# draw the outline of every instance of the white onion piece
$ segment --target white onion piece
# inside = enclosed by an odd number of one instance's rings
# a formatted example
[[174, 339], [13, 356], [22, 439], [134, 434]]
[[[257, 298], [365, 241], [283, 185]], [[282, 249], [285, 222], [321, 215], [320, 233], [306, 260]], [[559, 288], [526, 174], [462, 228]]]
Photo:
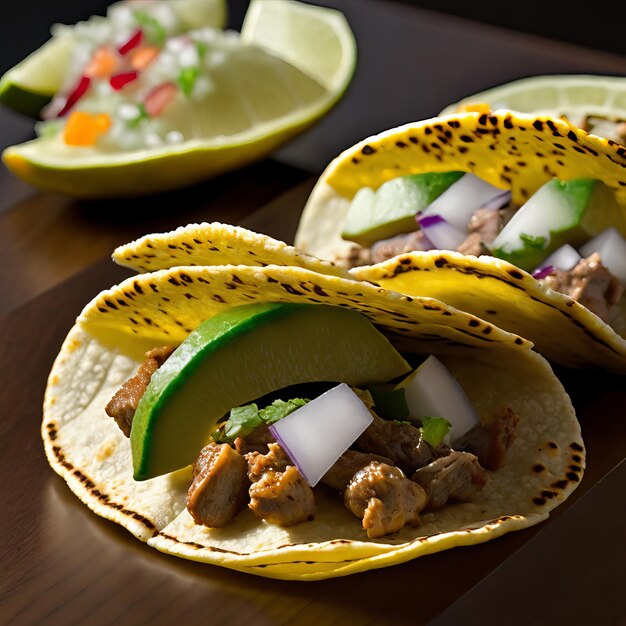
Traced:
[[346, 384], [342, 383], [292, 413], [269, 427], [270, 431], [311, 487], [315, 486], [323, 476], [373, 421], [373, 417], [365, 405]]
[[595, 252], [599, 253], [602, 262], [613, 275], [621, 282], [626, 285], [626, 241], [619, 232], [613, 226], [606, 229], [585, 244], [580, 249], [580, 253], [586, 258]]
[[411, 374], [397, 387], [405, 390], [405, 397], [409, 411], [410, 417], [421, 419], [427, 416], [446, 418], [451, 424], [451, 428], [444, 441], [448, 443], [453, 443], [477, 424], [479, 420], [475, 410], [461, 386], [442, 363], [435, 357], [431, 355]]
[[[456, 228], [465, 232], [470, 219], [475, 211], [493, 202], [495, 198], [502, 195], [504, 190], [493, 186], [474, 175], [468, 173], [463, 176], [430, 204], [420, 215], [425, 216], [439, 215]], [[504, 206], [500, 204], [497, 208]]]
[[427, 238], [433, 245], [433, 249], [446, 250], [456, 250], [460, 245], [468, 236], [466, 230], [460, 230], [451, 225], [442, 217], [438, 215], [431, 215], [425, 216], [422, 214], [417, 220], [421, 228], [424, 232]]
[[555, 251], [536, 268], [533, 274], [538, 271], [549, 266], [565, 271], [569, 271], [579, 263], [582, 259], [581, 255], [569, 244], [565, 244]]

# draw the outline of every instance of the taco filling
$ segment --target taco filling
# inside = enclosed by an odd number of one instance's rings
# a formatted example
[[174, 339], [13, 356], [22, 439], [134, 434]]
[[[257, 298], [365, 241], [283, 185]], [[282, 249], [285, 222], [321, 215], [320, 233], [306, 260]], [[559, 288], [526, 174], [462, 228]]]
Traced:
[[590, 179], [552, 180], [541, 187], [521, 205], [511, 199], [511, 193], [489, 184], [472, 173], [452, 172], [417, 174], [395, 178], [385, 183], [376, 191], [368, 187], [361, 188], [352, 200], [343, 225], [342, 238], [357, 243], [339, 261], [349, 267], [380, 263], [404, 253], [437, 249], [457, 251], [466, 255], [489, 255], [509, 261], [533, 274], [539, 281], [581, 303], [607, 323], [610, 318], [610, 308], [621, 300], [626, 282], [626, 241], [619, 231], [608, 225], [618, 209], [610, 191], [601, 181]]
[[[312, 401], [303, 398], [277, 399], [260, 410], [256, 402], [234, 408], [223, 418], [193, 462], [193, 477], [186, 499], [187, 510], [196, 524], [216, 529], [229, 525], [245, 507], [266, 522], [286, 527], [313, 520], [316, 512], [315, 491], [329, 488], [360, 521], [370, 540], [396, 532], [406, 525], [419, 526], [421, 512], [441, 509], [449, 502], [468, 502], [486, 485], [490, 472], [505, 466], [507, 451], [514, 441], [519, 418], [509, 406], [481, 422], [461, 386], [440, 361], [432, 355], [402, 381], [394, 386], [350, 389], [345, 383], [332, 388]], [[121, 386], [105, 408], [126, 437], [130, 437], [134, 416], [150, 384], [151, 378], [175, 350], [169, 345], [151, 349], [135, 374]], [[318, 430], [325, 430], [321, 439], [324, 451], [314, 449]], [[178, 352], [187, 349], [184, 341]], [[325, 421], [333, 426], [326, 430]]]

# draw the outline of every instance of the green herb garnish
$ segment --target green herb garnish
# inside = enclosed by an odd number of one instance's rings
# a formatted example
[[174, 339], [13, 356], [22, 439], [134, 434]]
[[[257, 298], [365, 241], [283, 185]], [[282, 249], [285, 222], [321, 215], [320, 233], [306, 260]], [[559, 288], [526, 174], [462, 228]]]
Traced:
[[145, 120], [149, 119], [150, 117], [145, 108], [144, 103], [138, 103], [137, 106], [138, 112], [137, 116], [127, 121], [128, 128], [136, 128]]
[[519, 236], [521, 240], [525, 242], [528, 245], [533, 248], [540, 249], [544, 249], [546, 242], [546, 237], [540, 236], [531, 235], [526, 233], [521, 233]]
[[186, 97], [190, 97], [197, 79], [199, 75], [199, 68], [195, 67], [185, 67], [180, 72], [177, 78], [177, 82], [181, 90]]
[[451, 423], [444, 418], [426, 416], [422, 418], [422, 436], [425, 441], [433, 447], [436, 447], [441, 444], [443, 440], [448, 433], [451, 427]]
[[147, 40], [152, 44], [160, 47], [164, 45], [167, 37], [166, 31], [162, 24], [154, 17], [145, 11], [135, 10], [133, 14], [137, 22], [142, 28]]
[[373, 400], [374, 407], [379, 415], [387, 420], [404, 421], [409, 415], [409, 410], [406, 402], [404, 389], [394, 389], [387, 385], [376, 385], [368, 388]]
[[288, 401], [276, 400], [270, 405], [263, 409], [259, 409], [257, 405], [253, 403], [232, 409], [228, 418], [217, 431], [211, 434], [212, 439], [218, 443], [231, 443], [238, 437], [244, 437], [249, 434], [257, 427], [263, 424], [270, 425], [285, 417], [309, 402], [309, 400], [297, 398]]

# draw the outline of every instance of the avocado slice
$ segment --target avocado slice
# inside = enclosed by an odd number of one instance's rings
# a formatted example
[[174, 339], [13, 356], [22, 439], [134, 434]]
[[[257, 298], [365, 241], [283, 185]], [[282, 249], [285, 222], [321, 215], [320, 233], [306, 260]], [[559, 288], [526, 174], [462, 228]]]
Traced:
[[541, 263], [553, 252], [565, 244], [569, 244], [576, 248], [597, 233], [613, 223], [618, 217], [618, 223], [624, 219], [619, 217], [623, 210], [617, 204], [613, 193], [605, 184], [593, 179], [577, 179], [566, 181], [554, 179], [541, 187], [516, 213], [495, 239], [492, 245], [492, 255], [510, 262], [530, 272]]
[[353, 199], [348, 212], [342, 233], [342, 238], [369, 247], [375, 242], [400, 234], [417, 230], [416, 215], [427, 207], [454, 183], [462, 177], [464, 172], [453, 172], [419, 174], [399, 177], [386, 182], [376, 191], [366, 187], [359, 190]]
[[227, 310], [207, 320], [192, 332], [153, 376], [134, 416], [131, 433], [131, 444], [135, 480], [144, 480], [179, 469], [193, 462], [222, 417], [231, 409], [251, 401], [270, 392], [295, 384], [318, 381], [341, 382], [361, 386], [385, 382], [411, 370], [409, 365], [378, 330], [360, 313], [339, 307], [324, 305], [284, 303], [248, 304]]

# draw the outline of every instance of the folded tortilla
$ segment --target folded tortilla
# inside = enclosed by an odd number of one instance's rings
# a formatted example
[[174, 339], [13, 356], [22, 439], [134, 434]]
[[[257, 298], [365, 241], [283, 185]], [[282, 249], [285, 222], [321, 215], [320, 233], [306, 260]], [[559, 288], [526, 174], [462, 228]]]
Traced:
[[[315, 580], [391, 565], [448, 548], [479, 543], [541, 521], [577, 487], [585, 466], [584, 444], [571, 402], [546, 361], [532, 350], [532, 343], [434, 299], [400, 295], [370, 284], [312, 271], [304, 267], [220, 265], [176, 267], [133, 277], [97, 296], [83, 311], [63, 345], [50, 374], [45, 400], [42, 432], [48, 461], [92, 511], [117, 523], [154, 548], [174, 555], [273, 578]], [[399, 349], [440, 358], [464, 387], [482, 420], [508, 406], [520, 417], [514, 444], [508, 451], [506, 466], [491, 474], [487, 485], [471, 501], [421, 515], [421, 524], [375, 540], [368, 539], [359, 519], [346, 510], [339, 495], [316, 487], [317, 514], [313, 521], [285, 528], [259, 520], [249, 509], [241, 512], [230, 526], [218, 529], [196, 525], [185, 508], [185, 495], [191, 480], [190, 468], [142, 482], [133, 481], [130, 444], [104, 410], [107, 401], [140, 364], [142, 351], [157, 345], [179, 343], [202, 321], [227, 308], [250, 302], [311, 302], [349, 307], [367, 316]]]
[[[560, 179], [591, 178], [599, 180], [613, 190], [619, 205], [626, 211], [626, 148], [610, 140], [590, 135], [563, 120], [506, 111], [490, 113], [459, 113], [409, 124], [366, 139], [341, 154], [326, 168], [307, 202], [296, 237], [296, 246], [305, 252], [335, 262], [345, 257], [356, 244], [341, 239], [341, 231], [353, 196], [362, 187], [376, 188], [394, 177], [420, 173], [454, 171], [471, 172], [496, 187], [511, 190], [514, 202], [521, 205], [544, 184], [555, 177]], [[552, 361], [569, 366], [607, 369], [619, 373], [626, 373], [626, 295], [612, 307], [610, 325], [570, 298], [541, 285], [527, 273], [506, 262], [487, 256], [475, 257], [446, 252], [414, 252], [375, 266], [358, 268], [353, 271], [354, 278], [376, 282], [390, 289], [412, 295], [431, 296], [493, 322], [502, 328], [531, 339], [539, 351]]]

